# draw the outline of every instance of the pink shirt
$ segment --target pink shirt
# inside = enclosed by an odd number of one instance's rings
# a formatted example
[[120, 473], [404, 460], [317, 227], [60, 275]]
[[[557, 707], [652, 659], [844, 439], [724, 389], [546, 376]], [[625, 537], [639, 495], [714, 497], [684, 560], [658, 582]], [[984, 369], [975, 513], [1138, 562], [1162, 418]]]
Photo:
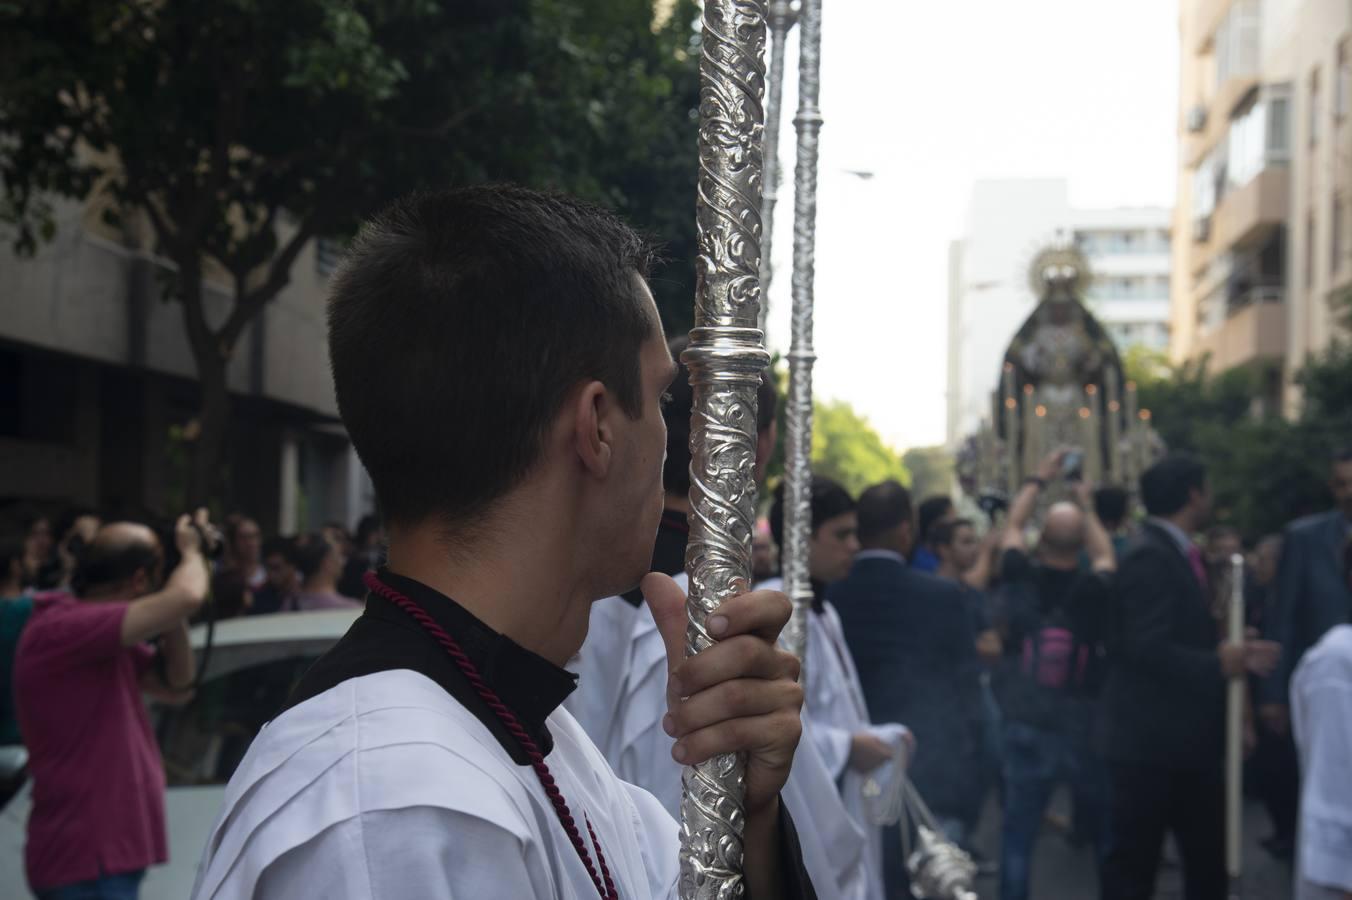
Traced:
[[33, 778], [33, 804], [29, 819], [26, 865], [29, 884], [38, 891], [98, 877], [139, 870], [168, 859], [165, 823], [165, 776], [139, 688], [139, 678], [155, 656], [148, 644], [124, 649], [119, 631], [129, 603], [82, 602], [62, 593], [40, 595], [17, 649], [14, 678], [18, 717], [30, 756], [29, 765]]

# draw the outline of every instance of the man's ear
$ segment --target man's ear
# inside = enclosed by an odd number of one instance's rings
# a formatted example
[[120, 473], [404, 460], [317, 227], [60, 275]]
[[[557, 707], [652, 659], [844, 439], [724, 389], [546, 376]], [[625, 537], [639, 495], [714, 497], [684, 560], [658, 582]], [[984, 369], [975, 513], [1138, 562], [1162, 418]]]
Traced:
[[613, 425], [613, 417], [617, 409], [614, 399], [601, 381], [591, 381], [586, 383], [576, 392], [572, 407], [574, 449], [580, 462], [590, 473], [599, 478], [607, 476], [611, 464], [615, 435]]

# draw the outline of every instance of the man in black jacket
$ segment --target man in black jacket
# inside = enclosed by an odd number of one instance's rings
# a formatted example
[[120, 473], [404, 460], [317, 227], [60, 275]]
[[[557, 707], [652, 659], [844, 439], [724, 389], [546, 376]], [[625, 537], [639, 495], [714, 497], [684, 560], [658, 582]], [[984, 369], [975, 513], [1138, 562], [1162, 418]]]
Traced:
[[1352, 446], [1337, 452], [1331, 461], [1329, 488], [1336, 506], [1327, 512], [1303, 518], [1286, 527], [1278, 571], [1271, 620], [1265, 623], [1264, 632], [1283, 645], [1283, 660], [1276, 674], [1263, 684], [1260, 714], [1268, 729], [1283, 735], [1288, 727], [1288, 692], [1291, 675], [1302, 656], [1333, 626], [1352, 621]]
[[1119, 564], [1117, 617], [1105, 700], [1106, 754], [1111, 769], [1112, 797], [1111, 845], [1102, 873], [1102, 900], [1147, 900], [1153, 896], [1164, 834], [1172, 831], [1182, 859], [1186, 900], [1221, 900], [1225, 897], [1223, 748], [1226, 680], [1272, 671], [1280, 649], [1269, 641], [1218, 642], [1218, 628], [1208, 606], [1207, 576], [1202, 554], [1189, 537], [1205, 524], [1211, 504], [1203, 465], [1188, 456], [1172, 455], [1148, 469], [1141, 480], [1141, 495], [1149, 517]]
[[[962, 841], [962, 822], [972, 818], [978, 761], [976, 724], [980, 714], [980, 695], [973, 637], [961, 591], [956, 584], [913, 569], [905, 559], [913, 544], [913, 515], [909, 492], [892, 480], [863, 491], [858, 504], [858, 538], [862, 546], [847, 577], [829, 588], [828, 597], [839, 613], [845, 637], [857, 669], [872, 722], [904, 722], [916, 736], [917, 748], [909, 776], [951, 838]], [[884, 866], [889, 896], [903, 896], [905, 876], [896, 829], [889, 829], [884, 839]]]

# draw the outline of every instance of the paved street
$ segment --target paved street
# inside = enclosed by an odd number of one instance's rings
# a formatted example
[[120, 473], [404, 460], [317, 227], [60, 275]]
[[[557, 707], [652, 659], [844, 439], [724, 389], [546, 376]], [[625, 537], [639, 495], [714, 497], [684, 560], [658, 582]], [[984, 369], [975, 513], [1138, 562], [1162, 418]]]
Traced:
[[[1095, 900], [1098, 895], [1096, 877], [1091, 853], [1088, 848], [1075, 848], [1054, 828], [1046, 826], [1038, 843], [1034, 865], [1031, 900]], [[1240, 900], [1291, 900], [1290, 867], [1271, 858], [1257, 843], [1271, 832], [1266, 815], [1260, 805], [1251, 801], [1246, 809], [1244, 870], [1245, 876]], [[987, 810], [977, 837], [977, 847], [990, 858], [998, 859], [999, 839], [999, 812], [991, 805]], [[1161, 874], [1156, 900], [1182, 900], [1181, 873], [1176, 865], [1166, 865]], [[977, 890], [982, 900], [999, 900], [998, 880], [994, 875], [980, 879]], [[1062, 815], [1069, 815], [1068, 795], [1062, 790], [1053, 801], [1053, 811]]]

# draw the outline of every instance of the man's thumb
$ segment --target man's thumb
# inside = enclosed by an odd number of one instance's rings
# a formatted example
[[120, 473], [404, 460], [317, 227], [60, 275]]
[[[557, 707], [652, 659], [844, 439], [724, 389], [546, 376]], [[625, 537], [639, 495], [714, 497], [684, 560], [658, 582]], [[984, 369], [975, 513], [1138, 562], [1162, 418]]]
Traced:
[[664, 642], [668, 660], [668, 671], [673, 669], [685, 658], [687, 616], [686, 611], [686, 594], [669, 575], [654, 572], [643, 578], [640, 588]]

